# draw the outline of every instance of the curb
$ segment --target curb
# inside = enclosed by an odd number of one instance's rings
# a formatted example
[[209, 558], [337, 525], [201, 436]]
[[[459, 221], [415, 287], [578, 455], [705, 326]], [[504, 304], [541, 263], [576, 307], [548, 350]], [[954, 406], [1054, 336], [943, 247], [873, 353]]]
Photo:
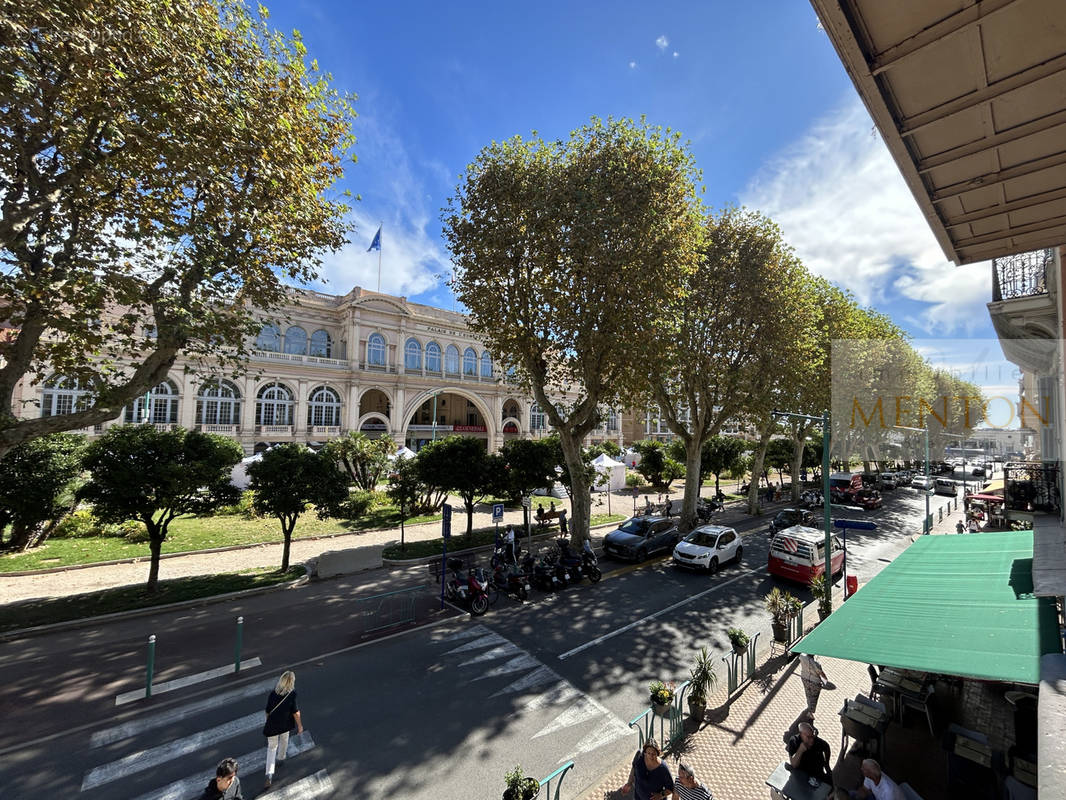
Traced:
[[101, 623], [127, 619], [222, 602], [263, 594], [274, 591], [297, 588], [311, 581], [306, 571], [304, 575], [291, 581], [227, 593], [137, 609], [87, 617], [55, 623], [0, 632], [0, 642], [6, 642], [38, 635], [72, 630]]

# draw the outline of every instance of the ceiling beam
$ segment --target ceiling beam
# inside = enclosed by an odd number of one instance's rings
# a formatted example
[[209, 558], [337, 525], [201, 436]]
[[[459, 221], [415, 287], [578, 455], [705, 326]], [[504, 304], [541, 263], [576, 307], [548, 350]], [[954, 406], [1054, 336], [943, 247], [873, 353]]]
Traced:
[[947, 17], [903, 41], [877, 54], [869, 63], [871, 73], [876, 76], [896, 65], [906, 58], [949, 36], [969, 29], [996, 13], [1012, 5], [1017, 0], [984, 0], [968, 7]]
[[1066, 151], [1057, 153], [996, 172], [987, 173], [962, 181], [942, 187], [930, 193], [929, 197], [934, 204], [976, 189], [993, 186], [1011, 179], [1039, 172], [1045, 169], [1066, 164]]
[[1003, 79], [982, 89], [972, 92], [943, 104], [900, 121], [899, 130], [901, 136], [908, 137], [934, 123], [958, 113], [969, 110], [1012, 91], [1062, 71], [1066, 70], [1066, 54], [1063, 54]]
[[1035, 120], [1011, 128], [991, 136], [935, 154], [917, 161], [916, 165], [921, 175], [937, 167], [952, 163], [967, 157], [990, 150], [1002, 144], [1019, 140], [1066, 123], [1066, 108]]
[[1066, 187], [1036, 194], [994, 206], [959, 215], [951, 216], [947, 226], [949, 230], [977, 221], [1028, 208], [1061, 199], [1066, 199]]
[[968, 264], [1000, 257], [1036, 250], [1059, 247], [1066, 239], [1066, 224], [1056, 229], [1053, 228], [1041, 235], [1031, 234], [1015, 237], [1007, 234], [990, 245], [958, 250], [960, 257], [960, 264]]
[[991, 242], [1004, 241], [1029, 234], [1038, 234], [1055, 229], [1059, 229], [1066, 225], [1066, 214], [1023, 225], [1012, 226], [1007, 230], [994, 232], [955, 241], [956, 247], [961, 249], [973, 247]]

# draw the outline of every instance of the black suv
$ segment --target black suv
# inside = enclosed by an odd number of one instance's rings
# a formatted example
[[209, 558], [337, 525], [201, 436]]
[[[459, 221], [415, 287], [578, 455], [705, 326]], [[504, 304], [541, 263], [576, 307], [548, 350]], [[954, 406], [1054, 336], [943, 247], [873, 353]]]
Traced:
[[775, 534], [779, 531], [796, 525], [813, 526], [816, 520], [814, 513], [809, 510], [793, 508], [785, 508], [779, 512], [770, 524], [770, 528], [771, 534]]

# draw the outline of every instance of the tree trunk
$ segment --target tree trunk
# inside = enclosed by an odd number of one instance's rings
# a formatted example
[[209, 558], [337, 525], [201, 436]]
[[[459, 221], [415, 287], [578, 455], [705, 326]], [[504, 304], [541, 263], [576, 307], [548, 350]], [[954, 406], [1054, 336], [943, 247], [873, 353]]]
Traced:
[[794, 438], [793, 443], [794, 450], [791, 461], [792, 483], [791, 497], [793, 502], [798, 502], [800, 498], [800, 489], [799, 478], [802, 468], [802, 462], [805, 449], [805, 435], [801, 434], [798, 438]]
[[763, 468], [765, 457], [770, 441], [769, 433], [772, 426], [772, 420], [768, 419], [764, 424], [760, 432], [760, 444], [753, 457], [752, 472], [753, 478], [748, 498], [749, 514], [756, 515], [760, 513], [760, 508], [758, 502], [758, 482], [753, 476], [764, 475]]
[[146, 525], [148, 527], [150, 554], [150, 566], [146, 590], [149, 594], [153, 594], [157, 589], [160, 562], [161, 548], [164, 538], [157, 524], [150, 527]]
[[569, 431], [564, 429], [559, 431], [560, 442], [571, 479], [571, 508], [570, 531], [572, 546], [578, 552], [589, 537], [591, 503], [590, 496], [590, 488], [586, 479], [584, 463], [581, 454], [581, 439], [575, 439]]
[[472, 535], [472, 522], [475, 504], [472, 499], [469, 500], [464, 497], [464, 504], [467, 514], [467, 526], [466, 535], [469, 539]]
[[280, 572], [285, 573], [289, 568], [291, 538], [297, 519], [297, 515], [293, 515], [288, 519], [282, 516], [281, 520], [284, 540], [282, 561], [280, 569]]
[[693, 529], [697, 523], [696, 508], [701, 488], [700, 472], [701, 468], [701, 444], [697, 437], [691, 435], [686, 442], [686, 467], [685, 488], [681, 518], [681, 531], [686, 532]]
[[30, 548], [33, 538], [33, 526], [29, 526], [16, 519], [11, 523], [11, 534], [9, 538], [9, 548], [22, 552]]

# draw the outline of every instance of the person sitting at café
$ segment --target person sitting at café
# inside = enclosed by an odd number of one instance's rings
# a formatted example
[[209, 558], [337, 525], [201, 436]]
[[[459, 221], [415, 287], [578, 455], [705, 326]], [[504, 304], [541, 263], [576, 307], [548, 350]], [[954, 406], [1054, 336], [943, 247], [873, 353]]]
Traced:
[[791, 767], [802, 771], [808, 776], [833, 784], [830, 762], [831, 755], [828, 743], [818, 736], [813, 726], [805, 722], [801, 722], [798, 727], [799, 732], [790, 738], [787, 745], [787, 750]]
[[902, 790], [890, 777], [883, 773], [878, 762], [873, 759], [864, 759], [860, 768], [864, 779], [863, 785], [856, 790], [849, 792], [850, 798], [872, 798], [876, 800], [905, 800]]

